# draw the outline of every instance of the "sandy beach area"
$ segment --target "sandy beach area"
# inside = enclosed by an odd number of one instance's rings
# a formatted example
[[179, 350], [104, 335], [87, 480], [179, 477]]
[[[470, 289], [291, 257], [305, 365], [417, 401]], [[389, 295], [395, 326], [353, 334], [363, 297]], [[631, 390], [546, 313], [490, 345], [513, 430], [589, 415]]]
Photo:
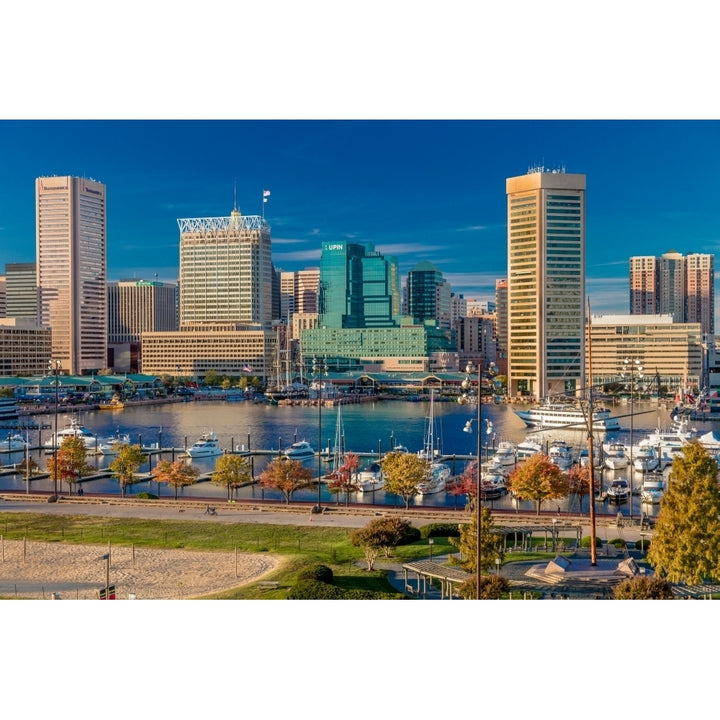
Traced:
[[[279, 560], [266, 554], [251, 554], [228, 552], [205, 552], [125, 546], [110, 546], [109, 584], [115, 586], [116, 599], [186, 599], [221, 591], [257, 580], [277, 566]], [[99, 592], [105, 585], [108, 572], [107, 546], [3, 540], [0, 561], [0, 596], [39, 599], [51, 599], [56, 592], [60, 599], [99, 599]]]

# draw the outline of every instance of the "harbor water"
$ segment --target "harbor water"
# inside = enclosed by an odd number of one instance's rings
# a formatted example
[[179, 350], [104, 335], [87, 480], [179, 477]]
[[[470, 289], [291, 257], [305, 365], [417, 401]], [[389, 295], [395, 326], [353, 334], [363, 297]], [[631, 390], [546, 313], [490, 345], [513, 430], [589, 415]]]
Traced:
[[[333, 448], [340, 427], [342, 447], [361, 455], [361, 465], [369, 463], [399, 444], [414, 452], [422, 449], [427, 428], [430, 402], [424, 401], [385, 401], [340, 405], [340, 423], [337, 407], [323, 406], [319, 414], [317, 406], [278, 406], [242, 401], [197, 401], [151, 405], [126, 405], [123, 410], [85, 410], [75, 414], [76, 419], [100, 438], [128, 434], [132, 443], [168, 449], [160, 454], [153, 453], [139, 472], [149, 472], [159, 459], [176, 460], [204, 431], [215, 431], [224, 450], [249, 450], [252, 455], [253, 475], [256, 479], [270, 460], [294, 441], [306, 440], [317, 450], [320, 436], [323, 449]], [[435, 400], [434, 407], [436, 445], [455, 475], [463, 473], [469, 459], [477, 454], [477, 411], [474, 407]], [[518, 443], [529, 434], [544, 442], [562, 438], [572, 445], [576, 459], [587, 445], [587, 433], [578, 429], [531, 432], [507, 404], [483, 404], [481, 444], [484, 457], [502, 440]], [[618, 506], [597, 501], [596, 513], [657, 514], [658, 505], [641, 505], [639, 495], [643, 475], [632, 470], [614, 471], [596, 471], [596, 486], [607, 487], [614, 478], [627, 477], [638, 495]], [[657, 428], [670, 428], [669, 413], [653, 404], [635, 403], [632, 421], [633, 443]], [[402, 499], [380, 490], [370, 493], [332, 494], [324, 483], [321, 487], [321, 502], [403, 506]], [[465, 496], [444, 492], [414, 497], [412, 505], [463, 509]], [[181, 497], [226, 500], [226, 489], [204, 481], [178, 491]], [[557, 501], [547, 501], [540, 510], [589, 513], [589, 499], [573, 496]], [[119, 485], [112, 477], [88, 480], [82, 484], [86, 494], [120, 494]], [[235, 490], [236, 499], [279, 501], [281, 496], [256, 484]], [[148, 479], [127, 489], [128, 495], [146, 492], [172, 497], [175, 490]], [[612, 413], [620, 417], [621, 431], [611, 433], [614, 439], [630, 444], [630, 409], [619, 405]], [[27, 492], [28, 484], [20, 474], [6, 473], [0, 475], [0, 491]], [[497, 509], [531, 511], [536, 508], [533, 502], [518, 502], [509, 495], [485, 503]], [[36, 449], [49, 439], [53, 429], [29, 431], [29, 443]], [[41, 478], [30, 481], [29, 492], [52, 492], [53, 479]], [[202, 475], [212, 473], [217, 457], [191, 459]], [[317, 501], [317, 484], [293, 494], [293, 501]], [[23, 461], [24, 452], [0, 454], [0, 461], [5, 469]], [[87, 461], [98, 470], [106, 469], [111, 457], [93, 454]], [[31, 456], [43, 470], [48, 458], [44, 450], [32, 449]], [[40, 423], [54, 428], [55, 414], [36, 416]], [[698, 432], [712, 431], [714, 422], [696, 423]], [[58, 427], [63, 428], [70, 418], [62, 409], [58, 415]], [[317, 474], [318, 458], [303, 460]], [[609, 436], [595, 435], [596, 448]], [[472, 434], [463, 430], [470, 419]]]

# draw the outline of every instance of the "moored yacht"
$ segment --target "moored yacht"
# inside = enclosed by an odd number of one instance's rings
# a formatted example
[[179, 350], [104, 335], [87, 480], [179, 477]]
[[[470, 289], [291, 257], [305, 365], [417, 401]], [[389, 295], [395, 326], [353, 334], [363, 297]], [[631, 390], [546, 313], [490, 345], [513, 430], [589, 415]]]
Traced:
[[660, 464], [660, 459], [655, 447], [642, 441], [635, 450], [633, 460], [633, 466], [636, 471], [641, 472], [650, 472], [656, 470]]
[[83, 442], [87, 450], [97, 451], [98, 441], [97, 436], [84, 426], [78, 423], [77, 419], [72, 417], [66, 427], [57, 431], [57, 439], [54, 432], [45, 443], [45, 448], [52, 450], [62, 444], [63, 440], [68, 437], [73, 437], [80, 438]]
[[627, 480], [623, 479], [615, 479], [611, 484], [607, 491], [607, 497], [609, 501], [618, 503], [627, 501], [629, 499], [631, 492]]
[[536, 454], [543, 452], [543, 445], [540, 441], [527, 437], [523, 441], [517, 444], [516, 449], [516, 454], [518, 461], [526, 459]]
[[6, 439], [0, 440], [0, 452], [16, 452], [25, 450], [27, 445], [25, 438], [18, 434], [9, 434]]
[[311, 445], [306, 441], [297, 441], [284, 451], [285, 456], [291, 459], [300, 459], [312, 457], [316, 454]]
[[374, 461], [358, 473], [356, 480], [357, 488], [360, 493], [370, 492], [381, 489], [385, 484], [385, 478], [380, 464]]
[[221, 455], [222, 451], [219, 445], [219, 440], [217, 436], [213, 431], [209, 431], [202, 434], [200, 438], [187, 450], [187, 454], [193, 458], [211, 457]]
[[548, 455], [551, 461], [561, 469], [566, 470], [572, 466], [574, 460], [571, 447], [564, 441], [560, 440], [557, 440], [552, 442], [549, 448]]
[[417, 484], [417, 494], [424, 495], [432, 494], [444, 491], [447, 485], [447, 481], [451, 476], [451, 467], [445, 463], [433, 462], [430, 469], [429, 478]]

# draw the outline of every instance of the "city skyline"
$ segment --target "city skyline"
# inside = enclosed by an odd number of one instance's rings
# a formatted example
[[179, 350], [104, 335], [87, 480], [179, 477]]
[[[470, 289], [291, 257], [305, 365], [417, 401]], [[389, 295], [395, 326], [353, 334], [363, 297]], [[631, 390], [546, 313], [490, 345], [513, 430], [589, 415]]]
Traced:
[[[112, 121], [108, 120], [31, 121], [0, 120], [0, 149], [6, 162], [0, 183], [0, 237], [4, 263], [35, 261], [34, 181], [38, 177], [64, 174], [96, 179], [108, 188], [108, 281], [137, 278], [177, 282], [179, 265], [179, 218], [229, 216], [236, 203], [243, 216], [263, 214], [270, 225], [275, 268], [286, 272], [319, 266], [322, 241], [342, 240], [373, 244], [380, 253], [398, 256], [403, 283], [409, 270], [422, 259], [435, 264], [454, 289], [470, 300], [494, 300], [495, 281], [507, 274], [506, 179], [540, 166], [587, 176], [587, 293], [593, 313], [629, 312], [629, 257], [668, 253], [715, 253], [720, 237], [709, 212], [717, 184], [712, 160], [720, 144], [720, 124], [714, 121], [454, 120], [303, 121], [205, 120]], [[263, 204], [263, 189], [271, 192]]]

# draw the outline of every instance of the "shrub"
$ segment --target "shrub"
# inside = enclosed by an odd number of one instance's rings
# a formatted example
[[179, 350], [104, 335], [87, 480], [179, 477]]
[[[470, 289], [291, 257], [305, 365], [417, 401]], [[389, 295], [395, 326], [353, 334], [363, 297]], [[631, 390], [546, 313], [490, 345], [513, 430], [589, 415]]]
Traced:
[[613, 599], [672, 599], [673, 595], [671, 585], [666, 579], [655, 576], [648, 577], [641, 576], [629, 579], [623, 581], [613, 588]]
[[404, 545], [411, 544], [421, 539], [421, 534], [419, 529], [409, 524], [403, 527], [401, 536], [398, 545]]
[[608, 544], [620, 549], [621, 548], [626, 547], [627, 544], [625, 540], [621, 538], [614, 538], [610, 540], [609, 539]]
[[347, 590], [313, 579], [303, 579], [298, 582], [288, 591], [287, 598], [293, 600], [334, 600], [351, 599], [362, 600], [385, 599], [398, 599], [404, 596], [400, 594], [388, 593], [357, 589]]
[[335, 586], [317, 580], [309, 579], [298, 581], [288, 592], [287, 598], [292, 600], [341, 599], [345, 598], [345, 592], [341, 589]]
[[325, 565], [321, 564], [315, 564], [302, 570], [298, 575], [298, 581], [303, 580], [314, 580], [325, 583], [332, 584], [334, 578], [332, 569]]
[[460, 537], [459, 525], [456, 523], [431, 523], [420, 528], [420, 537], [423, 539], [434, 537]]
[[141, 493], [137, 493], [134, 497], [137, 499], [148, 499], [153, 500], [158, 499], [158, 496], [152, 493], [148, 492], [139, 492]]
[[505, 577], [494, 575], [489, 575], [487, 576], [481, 576], [481, 599], [500, 599], [501, 595], [509, 590], [509, 582]]
[[[588, 536], [583, 536], [580, 543], [581, 547], [585, 548], [589, 548], [591, 544], [591, 538], [588, 534]], [[595, 544], [596, 548], [601, 547], [602, 543], [601, 539], [596, 536], [595, 540]]]

